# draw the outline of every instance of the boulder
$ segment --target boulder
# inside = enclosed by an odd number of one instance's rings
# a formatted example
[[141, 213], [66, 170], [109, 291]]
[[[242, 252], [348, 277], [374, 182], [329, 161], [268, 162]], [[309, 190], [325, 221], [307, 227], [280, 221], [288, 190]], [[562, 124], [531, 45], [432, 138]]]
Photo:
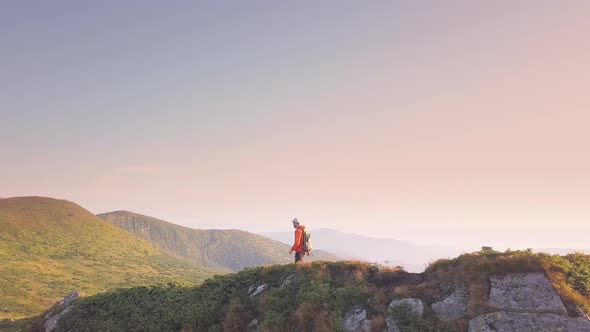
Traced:
[[579, 318], [573, 318], [553, 313], [526, 313], [499, 311], [478, 316], [470, 321], [468, 331], [473, 332], [552, 332], [557, 331], [582, 332], [586, 332], [590, 331], [590, 321]]
[[366, 319], [366, 310], [363, 308], [357, 308], [350, 311], [345, 315], [343, 325], [343, 332], [356, 332], [360, 331], [364, 332], [368, 332], [371, 330], [372, 322]]
[[542, 272], [537, 272], [533, 273], [511, 273], [502, 277], [493, 275], [490, 279], [491, 287], [489, 299], [489, 304], [507, 311], [519, 311], [549, 313], [554, 313], [563, 315], [567, 315], [566, 308], [550, 282]]
[[388, 311], [391, 311], [397, 308], [402, 307], [408, 307], [414, 315], [421, 318], [423, 316], [424, 308], [423, 302], [419, 299], [413, 298], [405, 298], [403, 299], [398, 299], [394, 300], [390, 303], [388, 307]]
[[268, 284], [263, 284], [261, 285], [257, 286], [259, 287], [251, 286], [249, 289], [249, 297], [255, 297], [259, 295], [263, 292], [268, 288]]
[[469, 294], [467, 290], [464, 285], [460, 284], [455, 286], [455, 291], [450, 295], [445, 298], [441, 301], [433, 303], [432, 308], [437, 318], [443, 321], [448, 321], [455, 320], [460, 318], [464, 315], [466, 311], [469, 298]]

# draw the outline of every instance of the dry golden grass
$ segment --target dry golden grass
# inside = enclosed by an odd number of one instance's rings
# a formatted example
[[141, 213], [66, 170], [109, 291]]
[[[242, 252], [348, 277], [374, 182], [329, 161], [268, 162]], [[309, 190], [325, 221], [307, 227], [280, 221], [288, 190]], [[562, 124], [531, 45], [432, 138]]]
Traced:
[[547, 271], [547, 276], [562, 299], [567, 308], [569, 313], [577, 314], [577, 311], [580, 310], [587, 315], [590, 315], [590, 299], [587, 297], [582, 295], [578, 292], [572, 288], [572, 286], [566, 283], [564, 274], [554, 271], [550, 267]]

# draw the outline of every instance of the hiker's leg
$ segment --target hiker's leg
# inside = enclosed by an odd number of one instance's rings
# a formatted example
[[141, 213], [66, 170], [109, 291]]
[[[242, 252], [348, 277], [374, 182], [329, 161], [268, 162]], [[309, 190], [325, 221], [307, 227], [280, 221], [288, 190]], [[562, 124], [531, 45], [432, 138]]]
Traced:
[[302, 256], [300, 252], [296, 252], [295, 255], [295, 263], [300, 262], [298, 261], [302, 261]]

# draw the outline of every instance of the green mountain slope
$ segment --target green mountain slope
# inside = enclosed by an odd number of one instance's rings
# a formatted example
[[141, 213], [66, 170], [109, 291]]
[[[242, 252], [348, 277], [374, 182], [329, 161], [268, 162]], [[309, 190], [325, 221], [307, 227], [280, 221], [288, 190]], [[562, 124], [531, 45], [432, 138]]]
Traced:
[[72, 202], [40, 197], [19, 197], [0, 199], [0, 319], [28, 316], [40, 313], [57, 300], [75, 288], [85, 294], [93, 294], [115, 288], [178, 281], [197, 283], [217, 273], [226, 271], [200, 267], [191, 262], [171, 256], [147, 242], [104, 221]]
[[[293, 255], [288, 254], [290, 247], [284, 244], [259, 235], [239, 230], [202, 230], [185, 227], [147, 216], [126, 211], [118, 211], [97, 215], [106, 221], [141, 237], [159, 248], [178, 256], [190, 259], [202, 266], [229, 268], [236, 271], [247, 267], [252, 267], [266, 264], [289, 263], [293, 262]], [[308, 256], [312, 260], [336, 260], [336, 256], [320, 251], [314, 253], [314, 257]]]

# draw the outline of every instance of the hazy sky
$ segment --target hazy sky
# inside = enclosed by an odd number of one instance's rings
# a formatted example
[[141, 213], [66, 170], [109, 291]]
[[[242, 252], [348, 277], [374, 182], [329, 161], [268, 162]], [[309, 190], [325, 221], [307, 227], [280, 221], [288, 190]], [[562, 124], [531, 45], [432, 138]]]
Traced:
[[[521, 246], [586, 246], [590, 227], [590, 1], [391, 1], [15, 1], [0, 2], [0, 197], [36, 195], [70, 199], [95, 213], [125, 209], [200, 228], [239, 228], [257, 232], [290, 230], [290, 219], [297, 216], [311, 227], [329, 227], [352, 232], [423, 241]], [[503, 229], [513, 229], [513, 238], [505, 237]]]

